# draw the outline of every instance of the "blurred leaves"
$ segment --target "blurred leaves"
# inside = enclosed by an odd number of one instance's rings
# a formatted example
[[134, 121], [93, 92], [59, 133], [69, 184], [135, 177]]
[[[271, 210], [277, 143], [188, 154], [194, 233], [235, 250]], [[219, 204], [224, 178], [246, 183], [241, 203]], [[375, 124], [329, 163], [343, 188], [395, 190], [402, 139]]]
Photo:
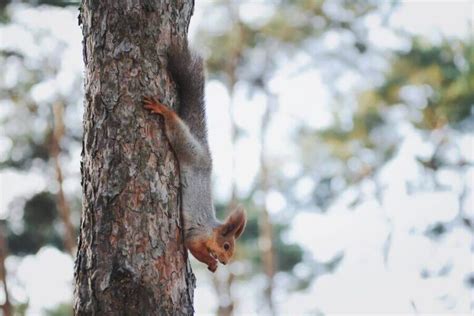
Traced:
[[[57, 0], [22, 0], [24, 1], [20, 1], [21, 2], [27, 3], [34, 6], [39, 5], [48, 5], [61, 7], [74, 6], [80, 6], [80, 1]], [[6, 0], [0, 0], [0, 15], [4, 15], [4, 11], [8, 4], [12, 3], [13, 2], [18, 2], [18, 1]]]
[[12, 254], [23, 255], [36, 253], [40, 248], [46, 245], [52, 245], [60, 249], [63, 249], [62, 233], [59, 229], [59, 220], [55, 196], [48, 192], [39, 192], [24, 202], [23, 215], [21, 219], [21, 229], [15, 229], [9, 228], [7, 237], [8, 241], [9, 249]]
[[[59, 184], [55, 176], [52, 158], [54, 120], [52, 106], [56, 101], [66, 106], [66, 111], [64, 116], [66, 128], [64, 136], [59, 144], [61, 159], [69, 158], [74, 150], [80, 146], [81, 132], [81, 122], [73, 114], [76, 106], [82, 97], [80, 72], [72, 72], [75, 68], [68, 68], [71, 62], [63, 62], [66, 58], [70, 58], [73, 45], [52, 30], [42, 27], [32, 29], [16, 15], [13, 15], [3, 22], [11, 24], [5, 26], [6, 30], [10, 28], [19, 34], [26, 35], [21, 45], [15, 45], [14, 41], [7, 41], [0, 49], [0, 67], [4, 70], [0, 75], [0, 101], [3, 110], [0, 120], [3, 132], [0, 141], [3, 145], [0, 160], [0, 169], [5, 169], [29, 172], [39, 172], [45, 179], [48, 187], [28, 198], [17, 198], [17, 204], [10, 207], [11, 212], [6, 214], [8, 218], [8, 245], [12, 254], [19, 255], [33, 254], [46, 245], [52, 245], [63, 251], [63, 241], [64, 229], [58, 214], [56, 195], [50, 192], [56, 192]], [[25, 7], [12, 5], [11, 8], [18, 8], [19, 12]], [[55, 1], [56, 5], [66, 5], [66, 2]], [[77, 213], [81, 206], [76, 203], [74, 209]], [[14, 11], [2, 10], [4, 15]], [[39, 1], [34, 4], [44, 4], [47, 2]], [[66, 178], [72, 173], [65, 171]], [[62, 14], [58, 11], [54, 14]]]
[[[291, 57], [298, 53], [305, 52], [314, 59], [314, 64], [307, 68], [315, 65], [317, 58], [328, 59], [332, 56], [336, 59], [340, 57], [346, 58], [343, 53], [352, 52], [357, 55], [367, 52], [366, 31], [362, 21], [369, 14], [376, 11], [381, 4], [376, 1], [367, 0], [354, 2], [350, 1], [333, 1], [306, 0], [302, 1], [282, 1], [277, 3], [267, 2], [261, 4], [269, 14], [257, 20], [245, 19], [245, 10], [252, 10], [252, 6], [260, 4], [251, 2], [239, 4], [232, 1], [221, 1], [213, 4], [209, 20], [212, 20], [212, 12], [218, 12], [225, 15], [227, 19], [222, 29], [216, 28], [214, 24], [205, 23], [198, 34], [199, 44], [206, 48], [207, 53], [206, 57], [207, 67], [211, 75], [221, 79], [230, 89], [237, 80], [249, 81], [251, 87], [262, 88], [262, 83], [268, 83], [281, 59]], [[340, 47], [339, 54], [312, 48], [316, 46], [323, 46], [318, 41], [325, 34], [332, 31], [345, 32], [346, 37], [353, 39], [344, 46]]]
[[[386, 72], [383, 83], [371, 90], [366, 90], [359, 94], [357, 106], [354, 111], [350, 122], [338, 119], [339, 113], [335, 112], [336, 123], [327, 129], [316, 131], [301, 128], [294, 141], [300, 144], [299, 148], [304, 168], [300, 174], [288, 182], [289, 187], [305, 175], [314, 175], [315, 182], [312, 197], [302, 205], [318, 205], [321, 210], [325, 209], [338, 194], [343, 186], [354, 184], [368, 178], [374, 177], [376, 173], [397, 151], [401, 137], [398, 133], [400, 118], [396, 118], [401, 108], [406, 109], [406, 118], [419, 128], [426, 131], [440, 129], [447, 126], [466, 132], [474, 125], [474, 72], [472, 68], [473, 44], [457, 40], [446, 40], [438, 45], [425, 43], [421, 38], [414, 38], [410, 50], [397, 52], [392, 59], [392, 63]], [[429, 159], [418, 158], [421, 165], [435, 170], [447, 164], [438, 149]], [[294, 201], [299, 200], [294, 197], [289, 197]]]
[[[385, 82], [375, 92], [376, 102], [387, 105], [404, 103], [422, 112], [422, 119], [416, 123], [419, 128], [430, 129], [440, 128], [447, 124], [457, 129], [466, 130], [473, 125], [474, 101], [474, 70], [472, 66], [474, 64], [473, 43], [468, 41], [454, 40], [445, 40], [439, 45], [430, 44], [420, 38], [413, 38], [412, 47], [407, 51], [397, 53], [391, 68], [387, 73]], [[403, 93], [404, 88], [412, 88], [412, 93]], [[416, 97], [416, 93], [420, 94], [420, 100], [408, 99]]]
[[60, 304], [54, 308], [46, 310], [46, 316], [72, 316], [73, 314], [73, 309], [72, 304], [63, 303], [61, 304]]

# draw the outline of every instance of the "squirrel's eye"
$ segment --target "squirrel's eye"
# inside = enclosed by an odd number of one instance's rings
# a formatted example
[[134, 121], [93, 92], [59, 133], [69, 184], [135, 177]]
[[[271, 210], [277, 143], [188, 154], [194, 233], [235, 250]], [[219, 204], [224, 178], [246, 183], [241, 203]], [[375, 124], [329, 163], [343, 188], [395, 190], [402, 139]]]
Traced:
[[226, 242], [226, 244], [225, 242], [223, 246], [226, 251], [230, 249], [230, 244]]

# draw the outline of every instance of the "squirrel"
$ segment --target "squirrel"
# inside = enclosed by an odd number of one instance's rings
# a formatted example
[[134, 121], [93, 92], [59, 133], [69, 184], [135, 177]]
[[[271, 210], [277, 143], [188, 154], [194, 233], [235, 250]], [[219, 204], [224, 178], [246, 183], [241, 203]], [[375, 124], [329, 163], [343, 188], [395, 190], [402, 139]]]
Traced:
[[228, 263], [234, 254], [235, 240], [239, 238], [245, 229], [247, 219], [245, 210], [240, 205], [228, 215], [223, 223], [216, 218], [211, 189], [212, 160], [208, 143], [205, 115], [203, 62], [201, 57], [191, 52], [186, 41], [182, 44], [172, 43], [168, 51], [167, 69], [176, 85], [179, 103], [179, 107], [176, 112], [153, 97], [145, 97], [143, 101], [145, 109], [164, 118], [166, 136], [178, 160], [180, 173], [185, 246], [197, 260], [206, 264], [211, 272], [216, 272], [218, 261], [224, 265]]

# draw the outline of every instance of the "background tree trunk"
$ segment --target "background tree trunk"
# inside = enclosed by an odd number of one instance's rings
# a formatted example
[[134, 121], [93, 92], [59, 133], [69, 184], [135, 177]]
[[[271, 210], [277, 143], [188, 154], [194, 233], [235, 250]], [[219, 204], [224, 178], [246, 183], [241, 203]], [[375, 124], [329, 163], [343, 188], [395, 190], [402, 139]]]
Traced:
[[3, 289], [4, 300], [1, 306], [2, 316], [12, 316], [12, 306], [9, 297], [9, 292], [7, 284], [7, 273], [5, 265], [5, 261], [8, 254], [7, 244], [6, 240], [5, 225], [4, 221], [0, 221], [0, 284], [2, 285]]
[[194, 5], [192, 0], [158, 1], [148, 0], [126, 1], [105, 0], [101, 1], [83, 1], [79, 22], [83, 24], [84, 46], [84, 60], [86, 67], [82, 174], [83, 188], [83, 211], [75, 274], [76, 283], [74, 307], [76, 315], [188, 315], [193, 313], [193, 299], [194, 279], [183, 243], [179, 195], [179, 174], [178, 165], [163, 131], [161, 118], [149, 114], [143, 110], [142, 100], [145, 95], [159, 96], [164, 103], [174, 106], [176, 99], [175, 91], [166, 70], [166, 50], [172, 36], [185, 38]]
[[73, 256], [76, 249], [76, 234], [74, 226], [71, 220], [70, 212], [70, 208], [64, 192], [63, 185], [64, 179], [60, 161], [61, 147], [61, 141], [64, 135], [64, 125], [63, 116], [64, 108], [62, 102], [57, 102], [53, 104], [54, 125], [51, 150], [50, 149], [50, 154], [54, 161], [54, 165], [56, 174], [56, 178], [58, 186], [57, 201], [58, 212], [64, 227], [64, 249]]
[[266, 308], [269, 315], [275, 315], [275, 310], [273, 300], [274, 277], [276, 272], [276, 266], [274, 248], [274, 240], [273, 227], [267, 205], [266, 198], [269, 192], [270, 186], [269, 164], [267, 154], [267, 144], [266, 140], [268, 129], [277, 105], [276, 97], [269, 91], [267, 87], [264, 88], [267, 100], [266, 109], [262, 118], [260, 133], [260, 144], [261, 148], [260, 153], [260, 185], [263, 198], [262, 198], [259, 222], [259, 241], [261, 252], [263, 270], [266, 276], [267, 283], [264, 292]]

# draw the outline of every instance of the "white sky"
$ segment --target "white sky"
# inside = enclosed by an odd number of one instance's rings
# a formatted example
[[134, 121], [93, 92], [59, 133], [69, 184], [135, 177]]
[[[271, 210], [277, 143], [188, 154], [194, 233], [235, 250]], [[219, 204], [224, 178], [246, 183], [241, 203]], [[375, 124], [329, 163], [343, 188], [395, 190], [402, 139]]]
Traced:
[[[381, 312], [389, 310], [400, 313], [413, 313], [412, 300], [416, 301], [418, 312], [446, 312], [451, 303], [455, 311], [468, 313], [470, 293], [461, 286], [463, 273], [469, 268], [470, 250], [468, 246], [469, 237], [465, 231], [455, 231], [439, 244], [434, 245], [430, 241], [409, 233], [412, 229], [419, 230], [431, 223], [447, 221], [455, 215], [457, 208], [454, 191], [441, 194], [428, 193], [415, 198], [407, 194], [403, 183], [408, 179], [399, 170], [413, 167], [413, 154], [417, 144], [408, 144], [406, 153], [393, 161], [385, 168], [385, 178], [389, 187], [382, 207], [371, 200], [350, 212], [342, 194], [339, 207], [326, 215], [302, 213], [294, 218], [294, 228], [290, 238], [299, 242], [318, 260], [328, 261], [344, 249], [347, 253], [344, 263], [336, 273], [319, 278], [308, 290], [292, 295], [277, 303], [282, 312], [293, 315], [319, 309], [327, 313], [344, 312]], [[46, 248], [36, 255], [23, 259], [19, 265], [15, 258], [9, 258], [9, 270], [17, 270], [19, 277], [11, 282], [13, 290], [19, 283], [26, 288], [31, 304], [29, 315], [38, 315], [40, 309], [70, 299], [73, 260], [55, 250]], [[282, 79], [275, 80], [274, 87], [279, 93], [282, 110], [275, 118], [271, 135], [277, 135], [270, 143], [270, 150], [278, 155], [287, 130], [292, 128], [295, 121], [305, 120], [310, 127], [325, 126], [330, 118], [323, 110], [328, 107], [329, 96], [316, 71], [286, 82]], [[474, 4], [470, 1], [404, 1], [390, 20], [390, 25], [437, 40], [444, 36], [465, 38], [473, 26]], [[65, 52], [64, 71], [56, 81], [63, 91], [69, 90], [67, 74], [82, 70], [80, 31], [77, 26], [77, 9], [63, 10], [56, 9], [32, 10], [19, 6], [13, 19], [21, 24], [53, 30], [55, 36], [70, 43]], [[206, 89], [207, 95], [210, 139], [215, 165], [215, 178], [220, 184], [215, 195], [224, 200], [229, 194], [228, 170], [231, 166], [228, 106], [229, 99], [222, 85], [216, 81], [208, 82]], [[260, 113], [256, 116], [254, 104], [262, 99], [249, 100], [237, 93], [237, 113], [240, 125], [249, 131], [249, 136], [239, 143], [237, 172], [239, 188], [244, 191], [252, 181], [258, 169], [258, 145], [255, 133]], [[2, 171], [0, 175], [0, 217], [4, 215], [8, 205], [14, 197], [40, 190], [46, 185], [40, 176]], [[28, 33], [19, 26], [0, 27], [0, 47], [11, 45], [22, 48], [30, 54], [47, 53], [33, 44]], [[215, 302], [211, 282], [199, 274], [196, 292], [196, 311], [202, 314], [215, 312]], [[435, 269], [438, 263], [454, 259], [454, 277], [422, 280], [416, 273], [423, 264], [429, 269]], [[371, 26], [370, 39], [381, 46], [390, 48], [399, 45], [398, 39], [380, 26], [382, 22], [375, 16], [368, 22]], [[262, 281], [256, 280], [254, 289], [236, 287], [236, 293], [256, 292], [246, 301], [241, 300], [238, 310], [253, 315], [259, 305], [257, 291], [262, 285]], [[379, 255], [381, 244], [392, 227], [395, 232], [389, 267], [385, 268]], [[212, 3], [197, 1], [196, 12], [191, 24], [191, 35], [203, 19], [204, 7]], [[303, 116], [306, 99], [315, 100], [317, 115]], [[281, 197], [274, 193], [268, 202], [277, 209], [282, 206]], [[443, 304], [432, 298], [441, 293], [446, 293], [448, 301]], [[49, 98], [37, 87], [38, 98]], [[414, 217], [410, 209], [419, 210], [423, 215]], [[450, 294], [459, 299], [454, 303], [449, 301]], [[472, 207], [472, 192], [468, 200]], [[472, 138], [466, 142], [472, 147]], [[78, 113], [78, 120], [82, 120], [82, 115]], [[364, 292], [359, 288], [364, 283]], [[46, 292], [44, 284], [49, 284]]]

